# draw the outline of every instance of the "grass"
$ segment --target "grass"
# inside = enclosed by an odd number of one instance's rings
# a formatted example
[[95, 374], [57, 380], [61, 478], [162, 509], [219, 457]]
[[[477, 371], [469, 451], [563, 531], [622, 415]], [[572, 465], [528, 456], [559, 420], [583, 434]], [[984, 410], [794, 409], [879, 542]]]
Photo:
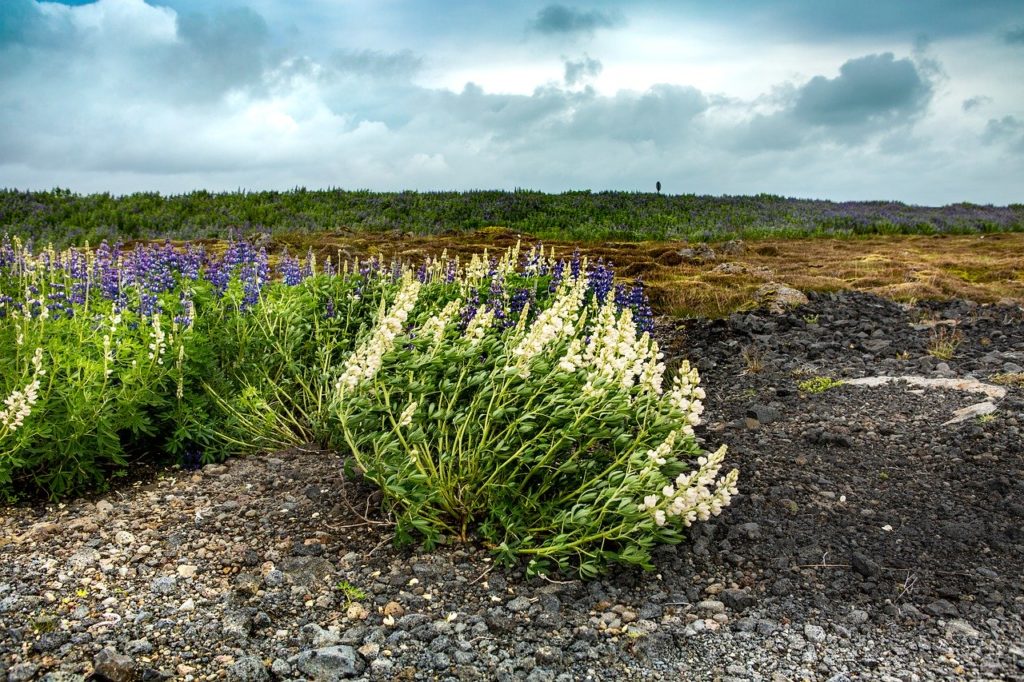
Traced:
[[952, 358], [962, 341], [962, 335], [959, 331], [946, 326], [936, 326], [931, 332], [927, 349], [928, 353], [934, 357], [943, 360], [948, 360]]
[[1003, 373], [992, 376], [991, 379], [994, 383], [1001, 385], [1019, 387], [1024, 388], [1024, 372], [1019, 372], [1017, 373]]
[[821, 393], [844, 384], [841, 380], [837, 380], [830, 377], [822, 376], [818, 376], [803, 381], [798, 384], [799, 390], [804, 393], [815, 394]]

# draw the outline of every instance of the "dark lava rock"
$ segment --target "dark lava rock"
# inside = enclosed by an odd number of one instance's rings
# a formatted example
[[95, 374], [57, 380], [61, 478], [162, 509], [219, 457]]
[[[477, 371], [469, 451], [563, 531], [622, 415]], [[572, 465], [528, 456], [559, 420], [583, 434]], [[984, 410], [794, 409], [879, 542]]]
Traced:
[[141, 672], [131, 657], [119, 653], [110, 646], [101, 650], [94, 659], [94, 668], [92, 679], [101, 682], [134, 682], [141, 679]]
[[861, 575], [866, 578], [874, 577], [879, 575], [881, 571], [880, 565], [862, 553], [854, 553], [851, 558], [852, 568]]
[[293, 664], [310, 680], [327, 682], [333, 680], [351, 678], [361, 674], [365, 668], [365, 663], [352, 647], [344, 645], [338, 645], [318, 649], [303, 651], [295, 657]]

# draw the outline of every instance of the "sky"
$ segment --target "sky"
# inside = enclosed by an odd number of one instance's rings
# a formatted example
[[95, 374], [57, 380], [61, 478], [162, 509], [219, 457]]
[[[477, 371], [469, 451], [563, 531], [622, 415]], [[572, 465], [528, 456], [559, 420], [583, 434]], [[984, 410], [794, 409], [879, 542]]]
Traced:
[[1020, 0], [877, 0], [822, 2], [818, 0], [637, 0], [625, 2], [338, 0], [0, 0], [0, 187], [109, 192], [316, 188], [445, 190], [498, 189], [653, 191], [656, 181], [669, 193], [778, 195], [839, 200], [897, 200], [915, 204], [1024, 203], [1024, 7]]

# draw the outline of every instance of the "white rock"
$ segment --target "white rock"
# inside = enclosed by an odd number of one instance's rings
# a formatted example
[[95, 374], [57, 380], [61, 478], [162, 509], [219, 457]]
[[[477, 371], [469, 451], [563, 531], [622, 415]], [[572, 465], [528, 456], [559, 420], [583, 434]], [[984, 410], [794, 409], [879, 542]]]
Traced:
[[179, 606], [178, 610], [184, 612], [189, 612], [194, 611], [196, 607], [193, 599], [189, 598]]
[[120, 545], [124, 546], [133, 544], [135, 542], [135, 538], [133, 534], [127, 531], [121, 531], [117, 532], [114, 537], [115, 542]]
[[997, 409], [995, 404], [991, 402], [987, 401], [975, 404], [954, 411], [954, 417], [943, 424], [945, 426], [951, 425], [989, 414], [994, 413]]
[[188, 579], [194, 577], [197, 570], [197, 566], [193, 565], [179, 565], [177, 568], [177, 572], [180, 577]]

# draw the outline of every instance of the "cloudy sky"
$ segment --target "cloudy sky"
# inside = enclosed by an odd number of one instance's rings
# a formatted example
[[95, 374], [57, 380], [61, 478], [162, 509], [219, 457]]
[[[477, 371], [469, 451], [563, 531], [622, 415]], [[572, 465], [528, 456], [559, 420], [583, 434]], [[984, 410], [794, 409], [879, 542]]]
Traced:
[[0, 0], [0, 187], [116, 192], [341, 187], [385, 190], [498, 188], [651, 190], [659, 179], [668, 193], [772, 194], [839, 199], [895, 199], [920, 204], [1024, 202], [1024, 14], [1020, 0], [890, 0], [835, 2], [784, 0], [582, 2], [354, 0]]

